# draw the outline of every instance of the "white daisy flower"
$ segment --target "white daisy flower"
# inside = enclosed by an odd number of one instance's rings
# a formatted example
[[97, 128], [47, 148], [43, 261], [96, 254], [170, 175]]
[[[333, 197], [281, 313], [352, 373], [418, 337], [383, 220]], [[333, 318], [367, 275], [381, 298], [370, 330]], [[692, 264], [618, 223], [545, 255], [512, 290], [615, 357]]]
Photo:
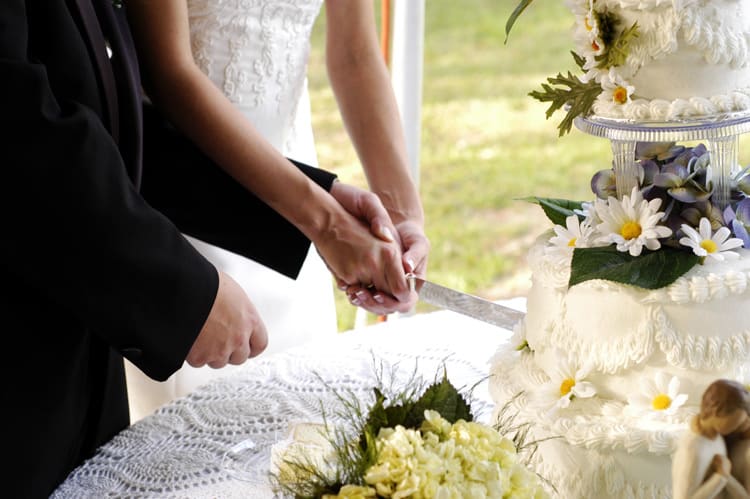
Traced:
[[556, 350], [556, 361], [547, 369], [550, 381], [541, 386], [538, 392], [536, 401], [538, 405], [554, 412], [568, 407], [574, 397], [583, 398], [593, 397], [596, 393], [596, 389], [593, 384], [585, 380], [591, 370], [590, 366], [579, 367], [570, 357], [560, 350]]
[[581, 209], [575, 209], [572, 211], [576, 214], [584, 217], [584, 222], [593, 227], [599, 224], [601, 221], [596, 211], [595, 206], [593, 202], [581, 202]]
[[603, 92], [607, 99], [616, 104], [621, 105], [629, 102], [634, 91], [635, 87], [627, 83], [620, 73], [613, 67], [611, 67], [608, 72], [601, 76], [601, 84]]
[[679, 241], [681, 245], [691, 247], [696, 255], [702, 257], [720, 261], [739, 258], [738, 254], [732, 250], [743, 246], [743, 241], [738, 238], [729, 238], [731, 232], [727, 227], [723, 226], [713, 233], [710, 221], [704, 217], [700, 219], [698, 231], [686, 224], [681, 225], [682, 232], [688, 237], [682, 237]]
[[639, 414], [645, 414], [649, 416], [669, 416], [674, 415], [679, 408], [684, 405], [688, 398], [688, 394], [680, 393], [680, 380], [675, 376], [670, 377], [665, 372], [658, 371], [653, 379], [647, 378], [642, 379], [641, 384], [641, 393], [632, 394], [627, 397], [630, 411]]
[[664, 225], [658, 225], [664, 213], [658, 211], [662, 200], [656, 199], [649, 201], [644, 200], [638, 188], [634, 187], [630, 196], [624, 196], [621, 201], [611, 196], [606, 202], [600, 199], [595, 200], [596, 211], [601, 220], [596, 229], [600, 235], [599, 241], [605, 243], [615, 243], [619, 251], [628, 252], [633, 256], [639, 256], [644, 246], [650, 250], [658, 250], [661, 246], [659, 239], [669, 237], [673, 231]]
[[552, 255], [557, 255], [563, 257], [570, 257], [574, 248], [582, 248], [589, 247], [589, 243], [592, 238], [594, 231], [590, 224], [585, 221], [581, 221], [577, 215], [571, 215], [566, 218], [566, 226], [555, 225], [553, 229], [556, 234], [550, 240], [551, 245], [544, 249], [546, 253]]

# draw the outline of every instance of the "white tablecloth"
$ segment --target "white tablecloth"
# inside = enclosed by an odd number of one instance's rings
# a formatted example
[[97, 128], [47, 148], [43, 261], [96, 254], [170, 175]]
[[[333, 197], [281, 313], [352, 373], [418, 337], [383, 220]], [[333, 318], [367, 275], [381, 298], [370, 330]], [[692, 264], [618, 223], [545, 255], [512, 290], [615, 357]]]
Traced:
[[[55, 498], [147, 497], [170, 498], [273, 498], [267, 480], [269, 451], [272, 445], [285, 437], [291, 422], [321, 422], [321, 403], [329, 414], [337, 407], [335, 391], [349, 391], [367, 400], [371, 397], [377, 370], [382, 366], [386, 373], [396, 366], [397, 384], [409, 382], [416, 366], [420, 374], [430, 382], [445, 364], [451, 383], [460, 388], [480, 384], [474, 389], [472, 406], [477, 420], [488, 422], [493, 407], [486, 387], [490, 359], [498, 347], [509, 338], [509, 332], [451, 312], [439, 311], [386, 322], [251, 360], [225, 378], [219, 378], [166, 406], [123, 431], [71, 474], [54, 494]], [[227, 451], [250, 438], [255, 448], [240, 453], [244, 460], [248, 454], [251, 465], [236, 473], [236, 465], [227, 460]], [[523, 301], [513, 303], [522, 309]]]

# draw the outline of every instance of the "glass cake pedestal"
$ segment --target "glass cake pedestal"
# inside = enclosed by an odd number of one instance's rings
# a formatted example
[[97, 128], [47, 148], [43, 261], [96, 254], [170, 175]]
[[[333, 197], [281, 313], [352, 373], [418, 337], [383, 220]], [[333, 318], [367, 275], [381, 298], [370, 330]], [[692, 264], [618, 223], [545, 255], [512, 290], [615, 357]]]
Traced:
[[669, 122], [635, 122], [628, 120], [612, 119], [592, 116], [576, 118], [574, 122], [578, 129], [591, 135], [610, 139], [612, 148], [617, 197], [621, 199], [632, 192], [633, 187], [639, 185], [640, 170], [635, 160], [635, 150], [637, 142], [658, 142], [705, 141], [710, 157], [713, 179], [715, 203], [722, 209], [729, 203], [732, 178], [740, 169], [738, 162], [739, 136], [750, 131], [750, 112], [724, 114], [698, 119], [687, 119]]

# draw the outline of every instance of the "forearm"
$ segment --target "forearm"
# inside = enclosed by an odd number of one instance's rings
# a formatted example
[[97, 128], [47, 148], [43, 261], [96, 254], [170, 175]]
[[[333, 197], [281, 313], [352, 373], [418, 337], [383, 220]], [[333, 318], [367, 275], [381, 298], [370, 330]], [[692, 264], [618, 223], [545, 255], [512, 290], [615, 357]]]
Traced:
[[320, 217], [333, 208], [330, 196], [293, 165], [268, 142], [259, 133], [238, 109], [202, 74], [176, 74], [174, 78], [163, 78], [158, 86], [152, 86], [152, 95], [155, 103], [181, 132], [191, 139], [206, 155], [243, 186], [283, 216], [313, 240], [326, 222]]
[[[329, 76], [346, 128], [362, 164], [371, 190], [378, 194], [395, 223], [408, 219], [421, 222], [423, 218], [422, 208], [415, 184], [408, 169], [408, 161], [403, 129], [386, 67], [371, 33], [352, 35], [335, 31], [329, 33], [327, 48], [327, 64]], [[330, 22], [339, 23], [343, 21], [334, 17]], [[341, 36], [353, 38], [342, 42]], [[363, 32], [367, 31], [364, 26], [360, 26]], [[332, 16], [338, 15], [334, 9]]]
[[[155, 104], [179, 130], [192, 140], [206, 155], [243, 186], [279, 213], [312, 240], [316, 240], [327, 225], [331, 211], [340, 210], [328, 194], [278, 152], [195, 64], [190, 49], [185, 0], [166, 0], [156, 3], [149, 0], [134, 0], [128, 4], [137, 44], [142, 48], [144, 68], [144, 85]], [[175, 32], [166, 38], [163, 31]]]
[[344, 122], [362, 164], [371, 190], [378, 194], [395, 223], [408, 219], [422, 222], [423, 214], [415, 184], [408, 170], [403, 130], [387, 75], [379, 61], [358, 59], [346, 64], [329, 65], [330, 78]]

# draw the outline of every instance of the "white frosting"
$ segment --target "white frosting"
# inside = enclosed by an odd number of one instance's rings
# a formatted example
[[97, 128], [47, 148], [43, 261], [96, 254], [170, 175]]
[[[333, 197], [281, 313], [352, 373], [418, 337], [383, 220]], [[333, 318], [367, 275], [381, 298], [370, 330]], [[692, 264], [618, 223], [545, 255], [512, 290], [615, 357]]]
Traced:
[[[604, 117], [662, 121], [750, 110], [750, 2], [739, 0], [601, 0], [595, 4], [597, 11], [606, 10], [621, 18], [621, 29], [630, 27], [637, 22], [639, 36], [632, 41], [625, 65], [613, 68], [622, 80], [634, 88], [632, 98], [624, 104], [615, 103], [607, 92], [601, 94], [594, 105], [593, 113]], [[583, 24], [579, 22], [576, 28], [577, 52], [584, 54], [590, 51]], [[600, 70], [595, 69], [590, 76], [596, 77]]]
[[[490, 393], [499, 406], [520, 393], [513, 403], [521, 419], [533, 424], [535, 438], [557, 437], [544, 442], [534, 467], [558, 489], [561, 497], [669, 497], [671, 456], [690, 417], [697, 412], [702, 392], [718, 377], [744, 381], [750, 370], [750, 251], [740, 250], [740, 260], [698, 265], [664, 289], [648, 290], [601, 280], [586, 281], [568, 289], [569, 263], [561, 265], [559, 257], [545, 252], [546, 234], [531, 248], [528, 259], [532, 272], [532, 287], [527, 300], [527, 315], [516, 331], [516, 343], [498, 353], [493, 363]], [[584, 380], [596, 386], [595, 397], [574, 399], [568, 407], [553, 414], [536, 401], [541, 387], [550, 381], [550, 366], [559, 364], [561, 351], [592, 369]], [[628, 396], [640, 392], [644, 380], [654, 379], [658, 372], [680, 378], [680, 392], [689, 395], [686, 403], [671, 416], [647, 414], [628, 405]], [[529, 348], [519, 353], [513, 348], [524, 339]]]

